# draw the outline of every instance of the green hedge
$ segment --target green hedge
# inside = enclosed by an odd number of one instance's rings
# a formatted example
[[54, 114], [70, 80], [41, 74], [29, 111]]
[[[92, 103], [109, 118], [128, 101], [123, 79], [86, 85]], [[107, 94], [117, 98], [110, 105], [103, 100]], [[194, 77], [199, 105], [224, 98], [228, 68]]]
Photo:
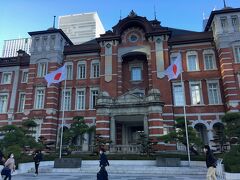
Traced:
[[235, 173], [240, 173], [240, 145], [236, 145], [238, 146], [232, 146], [230, 152], [226, 153], [223, 158], [224, 167], [226, 172]]
[[[156, 158], [156, 156], [160, 156], [164, 158], [179, 158], [182, 160], [186, 160], [187, 162], [188, 158], [187, 155], [181, 154], [167, 154], [163, 153], [165, 154], [150, 155], [152, 156], [133, 154], [108, 154], [107, 156], [109, 160], [155, 160]], [[69, 155], [63, 156], [63, 158], [80, 158], [84, 160], [99, 160], [99, 156], [98, 155], [88, 154], [73, 154]], [[25, 155], [21, 155], [20, 158], [16, 158], [16, 163], [20, 163], [33, 162], [33, 156]], [[43, 161], [52, 161], [57, 158], [58, 158], [58, 154], [52, 153], [54, 154], [44, 155], [43, 157]], [[191, 160], [196, 161], [203, 161], [205, 160], [205, 156], [204, 155], [200, 155], [198, 156], [192, 155], [191, 158]]]

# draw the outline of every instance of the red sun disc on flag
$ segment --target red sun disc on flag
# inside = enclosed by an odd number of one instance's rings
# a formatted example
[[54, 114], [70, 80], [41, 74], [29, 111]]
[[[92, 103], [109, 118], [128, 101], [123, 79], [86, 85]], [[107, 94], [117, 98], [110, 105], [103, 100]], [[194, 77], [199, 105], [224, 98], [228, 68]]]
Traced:
[[63, 73], [58, 73], [54, 76], [54, 80], [59, 80], [62, 74]]
[[175, 76], [177, 72], [177, 65], [175, 63], [173, 66], [173, 72]]

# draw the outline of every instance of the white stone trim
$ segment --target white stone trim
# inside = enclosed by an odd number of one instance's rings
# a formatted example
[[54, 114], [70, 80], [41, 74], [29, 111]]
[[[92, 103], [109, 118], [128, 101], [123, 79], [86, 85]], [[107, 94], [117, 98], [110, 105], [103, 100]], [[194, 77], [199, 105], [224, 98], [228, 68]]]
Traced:
[[197, 120], [193, 121], [191, 125], [188, 125], [194, 128], [197, 124], [204, 124], [207, 130], [210, 130], [210, 127], [208, 123], [206, 122], [208, 121], [202, 120]]
[[[163, 129], [163, 126], [149, 126], [149, 129], [160, 129], [158, 128]], [[164, 127], [165, 127], [165, 126], [164, 125]]]
[[111, 136], [107, 135], [100, 135], [100, 137], [109, 138]]
[[96, 128], [96, 130], [104, 130], [109, 131], [111, 129], [109, 128]]
[[110, 121], [103, 120], [99, 120], [95, 122], [98, 124], [103, 123], [110, 123]]
[[148, 119], [149, 122], [156, 121], [163, 121], [163, 119], [155, 118], [151, 118], [153, 119]]

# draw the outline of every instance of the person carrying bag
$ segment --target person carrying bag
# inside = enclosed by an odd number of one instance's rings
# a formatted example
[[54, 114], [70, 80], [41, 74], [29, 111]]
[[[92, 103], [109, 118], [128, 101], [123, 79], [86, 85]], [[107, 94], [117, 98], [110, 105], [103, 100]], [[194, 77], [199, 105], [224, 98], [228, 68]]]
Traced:
[[15, 172], [15, 163], [14, 154], [12, 153], [10, 153], [9, 157], [5, 163], [4, 166], [6, 166], [2, 169], [1, 174], [2, 176], [5, 175], [4, 180], [11, 180], [11, 174], [14, 170]]

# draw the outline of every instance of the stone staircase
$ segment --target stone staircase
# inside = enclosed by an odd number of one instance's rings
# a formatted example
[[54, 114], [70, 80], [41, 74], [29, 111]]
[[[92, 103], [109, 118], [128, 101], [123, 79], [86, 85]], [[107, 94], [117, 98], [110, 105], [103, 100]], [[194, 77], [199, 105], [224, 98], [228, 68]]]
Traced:
[[[191, 162], [191, 167], [187, 167], [187, 162], [183, 161], [181, 161], [181, 167], [157, 167], [155, 161], [132, 160], [109, 160], [110, 166], [106, 167], [107, 170], [109, 174], [147, 174], [166, 175], [170, 175], [168, 174], [175, 175], [205, 175], [207, 170], [204, 162]], [[98, 172], [100, 168], [99, 167], [99, 162], [95, 160], [94, 161], [90, 160], [88, 161], [82, 161], [82, 167], [80, 168], [53, 168], [53, 166], [40, 166], [39, 171], [41, 173], [61, 172], [66, 173], [75, 173], [80, 172], [84, 174], [94, 174]], [[32, 167], [31, 172], [35, 171]]]

